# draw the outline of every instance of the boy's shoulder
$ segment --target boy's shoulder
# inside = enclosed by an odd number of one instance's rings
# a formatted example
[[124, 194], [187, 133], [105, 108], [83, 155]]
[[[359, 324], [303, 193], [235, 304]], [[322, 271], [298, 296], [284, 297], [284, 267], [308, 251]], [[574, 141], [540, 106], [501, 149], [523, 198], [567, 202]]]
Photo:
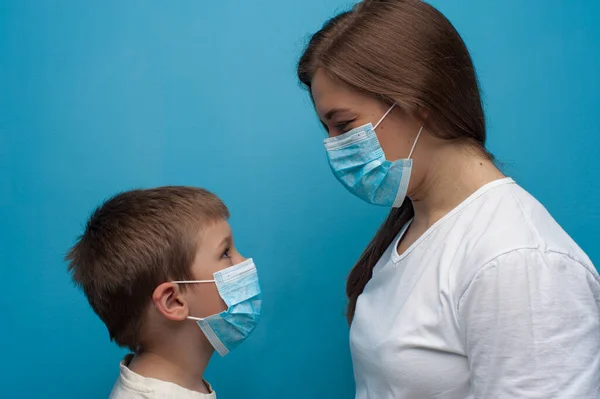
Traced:
[[167, 399], [171, 398], [184, 399], [216, 399], [216, 393], [212, 389], [208, 383], [206, 383], [211, 393], [205, 394], [189, 390], [173, 383], [152, 378], [148, 378], [138, 374], [129, 369], [128, 366], [133, 356], [132, 354], [125, 356], [120, 365], [120, 374], [116, 382], [110, 395], [109, 399]]

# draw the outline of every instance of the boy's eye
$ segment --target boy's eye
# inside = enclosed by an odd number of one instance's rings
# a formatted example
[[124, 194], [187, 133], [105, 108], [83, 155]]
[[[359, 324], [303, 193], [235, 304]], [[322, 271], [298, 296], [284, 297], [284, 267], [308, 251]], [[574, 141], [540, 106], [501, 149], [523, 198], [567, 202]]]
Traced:
[[229, 255], [230, 249], [229, 248], [225, 249], [225, 250], [222, 255], [222, 258], [230, 258], [230, 253]]

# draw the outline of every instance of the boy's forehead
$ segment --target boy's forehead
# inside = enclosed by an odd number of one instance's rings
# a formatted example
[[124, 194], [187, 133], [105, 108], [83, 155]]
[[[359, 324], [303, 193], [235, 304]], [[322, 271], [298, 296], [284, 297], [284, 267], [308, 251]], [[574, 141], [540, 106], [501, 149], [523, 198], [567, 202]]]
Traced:
[[221, 220], [205, 225], [199, 236], [196, 252], [195, 259], [192, 265], [192, 274], [194, 279], [201, 280], [212, 279], [213, 273], [220, 270], [224, 267], [224, 263], [220, 261], [222, 257], [223, 252], [233, 245], [233, 241], [231, 231], [229, 224], [226, 220]]
[[198, 242], [199, 248], [215, 247], [221, 245], [223, 241], [232, 236], [232, 231], [230, 226], [227, 220], [223, 219], [219, 219], [208, 223], [204, 225], [199, 234], [199, 238]]

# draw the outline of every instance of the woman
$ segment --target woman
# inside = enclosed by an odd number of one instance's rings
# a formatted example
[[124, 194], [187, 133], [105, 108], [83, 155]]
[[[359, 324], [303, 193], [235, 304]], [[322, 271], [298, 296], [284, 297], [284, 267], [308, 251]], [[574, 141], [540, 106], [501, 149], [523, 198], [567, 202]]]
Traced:
[[600, 398], [600, 279], [591, 261], [533, 197], [497, 169], [485, 147], [486, 131], [481, 99], [473, 63], [463, 41], [448, 20], [430, 5], [416, 0], [372, 0], [363, 2], [327, 22], [312, 38], [299, 62], [298, 77], [310, 92], [317, 113], [329, 134], [325, 146], [332, 172], [350, 192], [372, 204], [392, 207], [390, 214], [349, 275], [347, 287], [351, 347], [358, 399], [409, 398]]

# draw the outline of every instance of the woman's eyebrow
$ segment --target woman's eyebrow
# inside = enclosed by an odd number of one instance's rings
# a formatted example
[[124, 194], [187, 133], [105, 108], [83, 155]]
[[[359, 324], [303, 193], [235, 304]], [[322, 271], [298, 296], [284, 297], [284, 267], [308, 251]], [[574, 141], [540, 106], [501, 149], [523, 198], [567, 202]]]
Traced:
[[330, 110], [324, 115], [324, 118], [327, 120], [331, 120], [335, 114], [343, 112], [349, 112], [350, 110], [346, 108], [334, 108]]

